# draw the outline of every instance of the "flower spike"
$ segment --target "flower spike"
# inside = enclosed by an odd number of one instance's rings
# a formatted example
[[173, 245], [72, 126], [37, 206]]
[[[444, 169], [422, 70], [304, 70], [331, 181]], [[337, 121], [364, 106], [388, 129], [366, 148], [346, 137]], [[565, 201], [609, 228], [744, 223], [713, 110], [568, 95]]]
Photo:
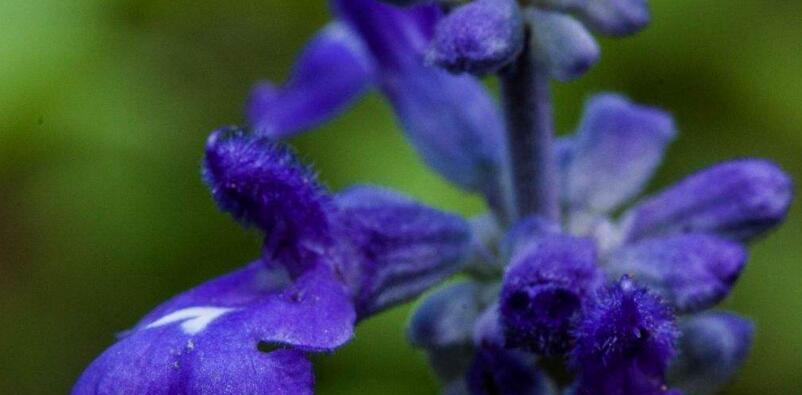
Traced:
[[[219, 208], [247, 226], [257, 226], [265, 235], [261, 258], [240, 269], [197, 286], [156, 307], [89, 365], [72, 390], [74, 395], [263, 393], [281, 395], [312, 395], [314, 379], [308, 353], [330, 352], [352, 339], [356, 323], [417, 296], [456, 274], [460, 278], [429, 294], [419, 305], [406, 328], [410, 342], [424, 351], [446, 395], [709, 395], [729, 380], [748, 353], [754, 330], [751, 322], [732, 313], [706, 311], [726, 298], [745, 266], [748, 254], [745, 244], [784, 220], [793, 196], [792, 180], [779, 166], [761, 159], [739, 159], [715, 165], [631, 206], [658, 167], [676, 132], [671, 115], [611, 93], [591, 97], [575, 134], [556, 138], [551, 82], [577, 79], [599, 59], [599, 46], [590, 32], [619, 36], [635, 33], [650, 21], [647, 0], [330, 0], [336, 20], [321, 30], [303, 50], [285, 84], [262, 83], [254, 88], [246, 109], [249, 127], [214, 130], [207, 142], [201, 174]], [[336, 115], [371, 84], [387, 98], [407, 138], [426, 163], [451, 182], [468, 191], [483, 194], [489, 209], [470, 220], [422, 204], [386, 188], [362, 185], [331, 194], [279, 139], [294, 135]], [[500, 84], [498, 105], [478, 77], [494, 72]]]

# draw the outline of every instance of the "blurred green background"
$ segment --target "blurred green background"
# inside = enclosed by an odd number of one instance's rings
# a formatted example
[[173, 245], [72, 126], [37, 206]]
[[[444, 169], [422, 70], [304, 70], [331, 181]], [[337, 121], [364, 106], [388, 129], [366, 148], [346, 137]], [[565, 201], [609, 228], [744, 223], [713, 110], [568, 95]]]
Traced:
[[[258, 235], [245, 232], [215, 208], [199, 178], [199, 164], [206, 132], [219, 125], [241, 122], [243, 100], [254, 80], [282, 80], [302, 43], [329, 18], [327, 5], [319, 0], [200, 1], [196, 0], [1, 0], [0, 5], [0, 394], [64, 394], [85, 365], [114, 340], [114, 333], [128, 327], [158, 302], [203, 280], [237, 267], [258, 254]], [[654, 189], [704, 165], [735, 156], [753, 155], [773, 158], [799, 180], [802, 173], [802, 2], [790, 0], [653, 0], [654, 24], [636, 38], [605, 42], [602, 62], [581, 82], [556, 85], [559, 129], [570, 130], [577, 120], [583, 98], [598, 90], [619, 90], [640, 101], [665, 107], [675, 114], [682, 134], [650, 188]], [[802, 387], [802, 215], [797, 202], [784, 228], [754, 245], [752, 261], [726, 306], [754, 318], [759, 329], [753, 354], [726, 394], [793, 394]], [[336, 190], [356, 181], [391, 185], [431, 204], [472, 215], [482, 209], [480, 201], [459, 192], [425, 169], [402, 139], [387, 107], [374, 93], [340, 118], [293, 141], [303, 157], [314, 163], [326, 183]], [[402, 327], [409, 305], [363, 323], [354, 341], [334, 355], [315, 358], [319, 394], [430, 394], [437, 390], [420, 354], [406, 346]]]

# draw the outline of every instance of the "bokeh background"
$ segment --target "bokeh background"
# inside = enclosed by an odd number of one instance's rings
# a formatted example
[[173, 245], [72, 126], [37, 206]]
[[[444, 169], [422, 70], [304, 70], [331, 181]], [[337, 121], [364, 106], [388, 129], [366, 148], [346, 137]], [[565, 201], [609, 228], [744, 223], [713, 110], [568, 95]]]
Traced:
[[[330, 17], [324, 0], [68, 0], [1, 0], [0, 5], [0, 394], [64, 394], [88, 362], [114, 341], [114, 335], [168, 296], [243, 264], [258, 253], [258, 235], [245, 232], [215, 208], [198, 176], [205, 135], [216, 126], [241, 122], [243, 100], [253, 82], [262, 79], [282, 80], [302, 43]], [[616, 89], [640, 101], [672, 110], [682, 133], [650, 188], [654, 190], [699, 167], [736, 156], [754, 155], [773, 158], [799, 180], [802, 174], [802, 2], [789, 0], [652, 0], [655, 22], [643, 33], [627, 40], [604, 41], [603, 61], [582, 81], [555, 86], [560, 130], [570, 130], [578, 118], [582, 101], [591, 92]], [[755, 319], [758, 330], [753, 354], [726, 394], [793, 394], [802, 387], [802, 213], [797, 201], [785, 226], [754, 246], [750, 264], [726, 306]], [[433, 205], [470, 215], [482, 210], [481, 202], [458, 191], [427, 170], [404, 142], [386, 105], [373, 93], [346, 114], [293, 142], [303, 157], [314, 163], [323, 180], [335, 190], [356, 182], [373, 182], [393, 186]], [[406, 345], [402, 329], [410, 306], [403, 306], [361, 325], [355, 340], [334, 355], [317, 357], [316, 368], [319, 394], [434, 394], [437, 388], [420, 354]]]

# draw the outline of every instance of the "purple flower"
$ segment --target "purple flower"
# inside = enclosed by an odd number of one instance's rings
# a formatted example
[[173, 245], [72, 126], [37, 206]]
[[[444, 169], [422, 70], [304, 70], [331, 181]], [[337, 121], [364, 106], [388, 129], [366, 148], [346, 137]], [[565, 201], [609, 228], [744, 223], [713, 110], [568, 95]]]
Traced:
[[458, 217], [428, 208], [392, 191], [365, 186], [331, 196], [283, 145], [239, 129], [222, 129], [213, 133], [208, 140], [203, 174], [220, 208], [246, 224], [257, 225], [266, 235], [262, 258], [239, 270], [210, 281], [177, 296], [153, 310], [90, 365], [73, 388], [75, 394], [117, 394], [121, 388], [133, 393], [232, 393], [312, 394], [313, 374], [306, 352], [329, 352], [351, 339], [356, 321], [412, 297], [459, 269], [469, 250], [470, 236], [468, 225]]

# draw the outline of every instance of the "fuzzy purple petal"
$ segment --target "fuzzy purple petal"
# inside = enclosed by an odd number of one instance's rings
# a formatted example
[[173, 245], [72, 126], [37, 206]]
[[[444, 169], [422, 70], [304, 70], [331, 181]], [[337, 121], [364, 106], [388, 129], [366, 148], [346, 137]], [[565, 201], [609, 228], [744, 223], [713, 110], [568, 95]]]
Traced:
[[372, 60], [366, 51], [360, 38], [356, 35], [343, 23], [334, 22], [322, 29], [307, 45], [296, 61], [289, 79], [281, 86], [276, 86], [270, 82], [262, 82], [253, 88], [246, 106], [247, 121], [258, 134], [274, 138], [284, 138], [311, 128], [338, 114], [349, 104], [362, 94], [372, 81], [374, 69]]
[[[229, 339], [210, 336], [195, 340], [173, 334], [166, 328], [135, 336], [125, 342], [114, 345], [90, 365], [72, 389], [72, 395], [161, 394], [249, 394], [266, 393], [280, 395], [312, 395], [313, 379], [312, 365], [302, 352], [288, 349], [262, 352], [253, 347], [245, 347], [240, 344], [231, 344]], [[153, 350], [172, 350], [163, 352]]]
[[155, 309], [92, 363], [79, 380], [74, 389], [75, 394], [112, 394], [123, 388], [131, 393], [161, 394], [176, 393], [244, 393], [311, 394], [312, 379], [311, 366], [300, 351], [329, 351], [351, 339], [356, 315], [346, 290], [326, 265], [318, 265], [292, 281], [282, 266], [273, 266], [257, 261], [237, 271], [208, 282], [175, 297]]
[[558, 355], [567, 351], [571, 344], [571, 331], [578, 314], [603, 280], [602, 275], [596, 264], [596, 251], [592, 240], [561, 235], [543, 237], [528, 248], [518, 250], [504, 276], [500, 300], [501, 321], [504, 329], [507, 346], [526, 349], [540, 354]]
[[357, 295], [357, 306], [360, 316], [365, 316], [418, 296], [422, 292], [453, 274], [466, 262], [471, 249], [471, 232], [468, 222], [458, 216], [440, 211], [420, 204], [408, 197], [387, 189], [367, 186], [357, 186], [336, 195], [336, 204], [340, 211], [341, 226], [356, 246], [366, 256], [365, 264], [362, 268], [362, 283]]
[[309, 252], [320, 251], [329, 241], [329, 213], [332, 209], [329, 195], [317, 182], [312, 171], [299, 162], [291, 152], [283, 145], [240, 129], [221, 129], [212, 133], [207, 142], [203, 171], [203, 176], [220, 208], [246, 224], [254, 224], [266, 233], [265, 251], [269, 259], [290, 255], [298, 266], [303, 266]]
[[738, 240], [747, 241], [765, 232], [780, 223], [786, 216], [793, 194], [793, 186], [790, 177], [776, 165], [770, 161], [758, 159], [740, 159], [717, 164], [690, 176], [660, 193], [641, 202], [626, 213], [623, 222], [626, 240], [633, 241], [656, 236], [686, 233], [711, 233]]
[[427, 56], [427, 60], [454, 73], [466, 72], [481, 75], [497, 71], [511, 62], [522, 51], [524, 40], [524, 27], [522, 15], [515, 0], [477, 0], [456, 8], [438, 23], [430, 51]]
[[656, 296], [637, 286], [628, 278], [624, 277], [621, 281], [604, 290], [586, 310], [574, 333], [576, 344], [571, 353], [571, 365], [577, 373], [576, 395], [651, 395], [666, 394], [665, 374], [669, 361], [675, 354], [675, 341], [678, 334], [671, 309]]
[[671, 117], [664, 112], [654, 108], [634, 104], [622, 96], [611, 94], [601, 94], [593, 97], [587, 102], [584, 114], [573, 141], [573, 156], [569, 163], [566, 174], [568, 203], [573, 210], [584, 210], [599, 213], [606, 213], [637, 195], [648, 181], [661, 161], [666, 147], [675, 138], [675, 129]]
[[714, 236], [702, 234], [687, 234], [646, 240], [632, 245], [628, 245], [613, 253], [605, 269], [611, 278], [619, 278], [627, 273], [637, 282], [647, 287], [661, 296], [679, 311], [685, 313], [694, 312], [714, 306], [727, 296], [745, 265], [748, 254], [742, 244]]

